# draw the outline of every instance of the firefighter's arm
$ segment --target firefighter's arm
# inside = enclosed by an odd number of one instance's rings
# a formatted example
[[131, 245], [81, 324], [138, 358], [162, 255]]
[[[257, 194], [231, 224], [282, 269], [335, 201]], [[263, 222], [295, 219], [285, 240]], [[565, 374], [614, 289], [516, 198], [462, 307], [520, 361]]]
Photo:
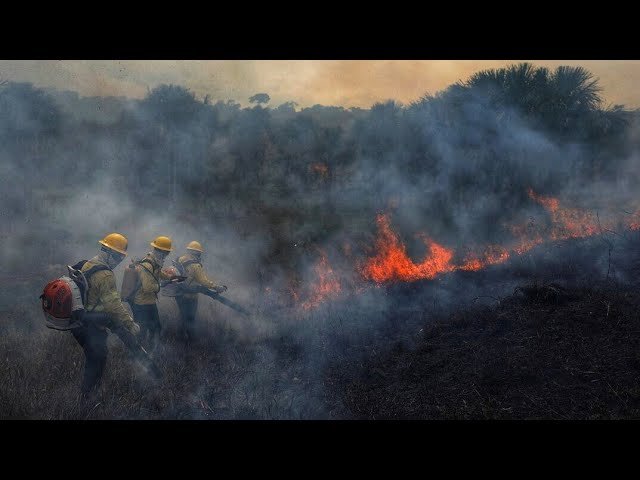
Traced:
[[205, 288], [215, 289], [221, 287], [213, 281], [208, 278], [202, 266], [198, 264], [191, 265], [191, 271], [194, 284], [195, 283], [207, 287]]
[[159, 274], [159, 280], [163, 280], [168, 281], [175, 277], [173, 276], [175, 275], [168, 273], [164, 273], [166, 272], [162, 270], [164, 269], [160, 269]]
[[108, 313], [112, 317], [113, 321], [122, 325], [134, 334], [140, 329], [133, 320], [125, 308], [117, 291], [116, 287], [115, 278], [112, 273], [108, 273], [99, 284], [99, 291], [100, 297], [105, 313]]

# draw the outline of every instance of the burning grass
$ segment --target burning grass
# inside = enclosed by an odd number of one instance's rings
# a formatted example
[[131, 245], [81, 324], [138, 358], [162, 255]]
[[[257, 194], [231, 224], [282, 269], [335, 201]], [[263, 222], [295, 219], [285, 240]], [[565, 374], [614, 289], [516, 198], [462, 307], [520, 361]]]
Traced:
[[419, 262], [413, 261], [407, 253], [406, 247], [391, 226], [390, 214], [379, 214], [376, 219], [378, 233], [373, 249], [373, 255], [365, 260], [358, 268], [362, 278], [379, 284], [393, 282], [411, 282], [419, 280], [429, 280], [456, 270], [469, 271], [479, 271], [491, 266], [505, 263], [514, 256], [520, 256], [542, 244], [597, 236], [607, 232], [615, 232], [616, 227], [626, 231], [638, 230], [637, 214], [620, 214], [615, 218], [600, 219], [597, 214], [587, 210], [564, 206], [559, 199], [536, 194], [532, 189], [528, 189], [529, 198], [545, 209], [549, 225], [545, 228], [540, 228], [532, 222], [526, 225], [513, 224], [507, 226], [514, 239], [507, 245], [489, 245], [482, 247], [466, 248], [462, 246], [458, 250], [467, 252], [462, 261], [456, 260], [460, 254], [456, 249], [446, 247], [429, 238], [426, 234], [420, 233], [427, 250], [425, 257]]
[[364, 278], [379, 283], [391, 281], [413, 281], [421, 279], [433, 279], [436, 275], [453, 270], [451, 263], [453, 252], [426, 237], [423, 240], [429, 252], [421, 262], [416, 263], [410, 259], [406, 252], [406, 248], [392, 229], [388, 215], [379, 214], [376, 220], [378, 228], [378, 236], [375, 247], [376, 255], [367, 260], [361, 270]]

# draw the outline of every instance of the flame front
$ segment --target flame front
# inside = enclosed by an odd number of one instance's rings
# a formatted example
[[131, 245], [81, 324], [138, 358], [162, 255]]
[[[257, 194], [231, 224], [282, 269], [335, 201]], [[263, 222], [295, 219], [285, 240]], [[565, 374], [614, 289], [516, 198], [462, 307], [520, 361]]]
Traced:
[[[620, 226], [633, 230], [640, 230], [640, 209], [625, 212], [625, 216], [604, 222], [595, 214], [584, 209], [564, 207], [557, 198], [537, 194], [532, 189], [528, 189], [529, 197], [545, 209], [549, 216], [549, 223], [545, 226], [537, 225], [532, 218], [528, 224], [507, 226], [512, 235], [512, 240], [503, 246], [495, 244], [473, 249], [466, 255], [456, 256], [456, 251], [438, 243], [426, 235], [420, 233], [427, 250], [426, 257], [416, 264], [408, 255], [406, 247], [392, 228], [389, 214], [379, 213], [376, 218], [377, 230], [373, 256], [357, 263], [356, 271], [362, 279], [380, 284], [388, 282], [410, 282], [423, 279], [430, 280], [442, 274], [459, 270], [464, 271], [478, 271], [492, 265], [502, 264], [514, 256], [521, 255], [546, 242], [589, 237]], [[321, 257], [314, 269], [316, 279], [307, 296], [306, 300], [299, 304], [306, 310], [313, 309], [328, 299], [336, 296], [341, 290], [341, 285], [336, 274], [329, 264], [326, 254], [321, 251]], [[343, 247], [344, 256], [351, 258], [351, 245]], [[356, 293], [363, 291], [364, 286], [355, 284], [352, 290]], [[296, 293], [295, 300], [300, 299]], [[463, 258], [455, 262], [456, 258]]]
[[379, 214], [376, 219], [379, 232], [376, 242], [377, 255], [367, 260], [361, 270], [363, 277], [379, 283], [390, 281], [413, 281], [421, 279], [431, 279], [441, 273], [451, 271], [454, 267], [450, 264], [454, 252], [427, 238], [424, 241], [429, 253], [422, 262], [416, 264], [407, 255], [405, 247], [391, 228], [388, 216], [384, 214]]
[[[363, 278], [378, 283], [394, 281], [411, 281], [434, 278], [440, 274], [458, 270], [467, 271], [480, 271], [488, 266], [504, 263], [514, 255], [521, 255], [546, 241], [558, 241], [592, 236], [614, 228], [614, 222], [601, 222], [597, 215], [583, 209], [563, 207], [557, 198], [538, 195], [532, 189], [528, 189], [529, 197], [544, 208], [549, 213], [551, 226], [542, 232], [532, 223], [525, 226], [515, 225], [508, 227], [515, 238], [508, 246], [492, 245], [482, 248], [480, 253], [474, 252], [468, 254], [460, 264], [452, 263], [456, 251], [445, 247], [425, 237], [425, 243], [430, 254], [420, 263], [414, 263], [406, 252], [406, 248], [391, 227], [389, 216], [385, 214], [379, 214], [376, 219], [378, 231], [375, 247], [375, 256], [367, 259], [360, 271]], [[619, 222], [631, 230], [640, 230], [640, 209], [625, 221]]]

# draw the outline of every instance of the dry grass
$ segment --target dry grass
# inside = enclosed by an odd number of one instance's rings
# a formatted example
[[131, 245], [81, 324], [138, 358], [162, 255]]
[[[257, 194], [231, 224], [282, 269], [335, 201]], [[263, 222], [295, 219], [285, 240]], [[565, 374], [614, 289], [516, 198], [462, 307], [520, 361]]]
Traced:
[[[212, 319], [210, 309], [204, 308], [201, 312], [199, 339], [187, 346], [178, 334], [175, 322], [167, 317], [175, 314], [171, 309], [163, 319], [165, 326], [161, 343], [154, 356], [165, 377], [157, 384], [129, 357], [120, 341], [113, 334], [109, 338], [109, 355], [101, 388], [93, 402], [80, 402], [79, 387], [84, 359], [80, 348], [69, 333], [49, 330], [39, 323], [37, 312], [4, 312], [0, 348], [3, 358], [0, 367], [0, 419], [193, 419], [322, 418], [326, 415], [320, 401], [308, 401], [316, 382], [310, 379], [316, 375], [303, 357], [301, 348], [293, 337], [269, 335], [251, 328], [251, 333], [225, 318]], [[19, 327], [23, 315], [32, 318]]]

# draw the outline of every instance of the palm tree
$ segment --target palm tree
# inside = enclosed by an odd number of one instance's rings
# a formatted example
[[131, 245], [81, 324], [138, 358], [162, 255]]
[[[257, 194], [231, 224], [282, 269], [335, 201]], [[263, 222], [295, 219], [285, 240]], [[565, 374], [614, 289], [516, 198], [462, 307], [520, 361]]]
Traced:
[[550, 85], [552, 90], [557, 96], [559, 100], [563, 100], [568, 110], [577, 111], [594, 111], [600, 108], [602, 100], [599, 93], [602, 89], [598, 84], [598, 79], [594, 78], [592, 74], [582, 67], [577, 67], [559, 66], [550, 78]]
[[544, 67], [536, 67], [530, 63], [523, 63], [503, 68], [486, 70], [475, 73], [465, 81], [459, 82], [447, 91], [448, 103], [454, 106], [473, 100], [494, 109], [496, 117], [503, 122], [510, 122], [515, 112], [529, 122], [531, 126], [564, 136], [568, 135], [583, 138], [606, 134], [624, 127], [626, 114], [623, 108], [619, 106], [608, 109], [602, 108], [601, 88], [598, 79], [583, 67], [560, 66], [552, 72]]
[[457, 84], [478, 102], [484, 103], [495, 110], [496, 116], [504, 121], [510, 121], [514, 112], [528, 118], [535, 117], [544, 110], [544, 105], [549, 93], [549, 83], [550, 73], [546, 67], [536, 67], [529, 63], [522, 63], [504, 68], [486, 70], [475, 73], [467, 80]]

